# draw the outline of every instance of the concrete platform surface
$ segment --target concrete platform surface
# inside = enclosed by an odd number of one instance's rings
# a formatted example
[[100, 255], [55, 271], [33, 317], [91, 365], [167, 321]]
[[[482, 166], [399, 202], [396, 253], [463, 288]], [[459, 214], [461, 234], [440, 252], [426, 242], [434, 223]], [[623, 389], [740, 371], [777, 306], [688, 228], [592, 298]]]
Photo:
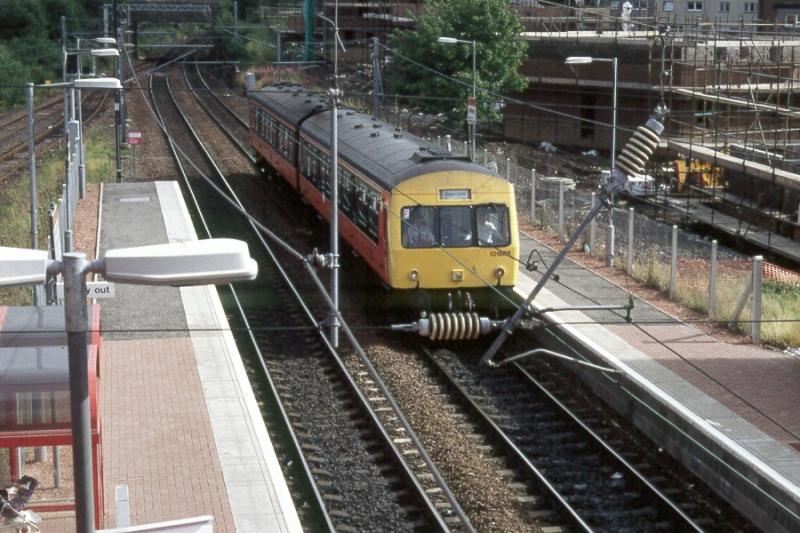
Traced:
[[[722, 343], [636, 297], [630, 325], [624, 321], [624, 311], [561, 311], [546, 313], [561, 335], [569, 338], [569, 346], [552, 346], [564, 352], [574, 349], [622, 372], [612, 377], [594, 371], [578, 370], [596, 391], [755, 522], [769, 531], [800, 531], [800, 425], [800, 359], [780, 351], [751, 345]], [[558, 271], [561, 280], [549, 282], [533, 304], [538, 309], [583, 305], [628, 303], [628, 291], [568, 259]], [[549, 264], [557, 253], [527, 234], [521, 233], [522, 257], [527, 257], [532, 249], [538, 249]], [[526, 298], [540, 275], [521, 270], [517, 294]], [[543, 341], [551, 344], [553, 336], [541, 335]]]
[[[260, 532], [292, 532], [302, 530], [297, 514], [215, 288], [210, 286], [183, 288], [117, 285], [115, 298], [103, 300], [101, 325], [106, 345], [101, 369], [104, 434], [106, 528], [115, 527], [115, 485], [128, 485], [131, 525], [211, 514], [215, 518], [215, 531]], [[176, 181], [104, 185], [100, 243], [101, 255], [109, 249], [198, 239]]]

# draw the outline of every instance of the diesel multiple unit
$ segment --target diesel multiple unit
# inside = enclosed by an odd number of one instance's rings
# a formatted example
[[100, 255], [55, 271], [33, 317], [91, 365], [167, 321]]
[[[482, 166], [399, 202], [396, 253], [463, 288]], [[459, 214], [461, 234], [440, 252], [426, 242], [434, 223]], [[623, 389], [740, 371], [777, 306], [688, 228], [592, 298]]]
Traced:
[[[519, 249], [513, 186], [497, 175], [465, 158], [442, 151], [435, 145], [367, 115], [348, 110], [338, 109], [339, 189], [339, 225], [341, 236], [367, 263], [388, 287], [411, 298], [418, 305], [452, 304], [456, 298], [468, 307], [487, 304], [497, 299], [498, 293], [508, 292], [516, 282], [517, 271], [515, 262]], [[264, 160], [273, 168], [327, 221], [331, 217], [329, 148], [331, 116], [326, 99], [308, 93], [298, 86], [277, 85], [250, 93], [250, 137], [252, 145]]]

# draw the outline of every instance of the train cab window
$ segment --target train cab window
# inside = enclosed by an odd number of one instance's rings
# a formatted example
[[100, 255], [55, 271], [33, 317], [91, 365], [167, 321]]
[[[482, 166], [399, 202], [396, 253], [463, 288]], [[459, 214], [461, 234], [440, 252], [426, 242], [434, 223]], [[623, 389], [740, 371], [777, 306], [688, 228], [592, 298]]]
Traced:
[[401, 237], [402, 245], [407, 248], [422, 248], [433, 247], [437, 245], [436, 209], [432, 207], [417, 206], [403, 208], [401, 212]]
[[478, 246], [491, 247], [510, 245], [510, 238], [508, 208], [504, 205], [488, 204], [475, 207], [476, 215], [476, 223], [478, 242]]
[[467, 247], [473, 245], [472, 238], [472, 208], [469, 206], [449, 206], [439, 208], [439, 219], [441, 231], [441, 242], [444, 247]]

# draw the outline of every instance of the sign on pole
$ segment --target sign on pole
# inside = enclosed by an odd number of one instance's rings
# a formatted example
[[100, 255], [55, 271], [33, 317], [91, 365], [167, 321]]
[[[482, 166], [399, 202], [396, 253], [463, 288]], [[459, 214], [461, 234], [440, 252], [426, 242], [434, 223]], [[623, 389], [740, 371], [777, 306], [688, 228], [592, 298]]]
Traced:
[[128, 132], [128, 143], [132, 145], [136, 145], [141, 144], [143, 135], [141, 131], [132, 130]]
[[[115, 295], [115, 284], [105, 281], [98, 282], [87, 282], [86, 295], [87, 299], [113, 298]], [[64, 300], [64, 289], [63, 282], [58, 282], [56, 286], [56, 293], [59, 300]]]
[[473, 96], [467, 97], [467, 115], [466, 119], [469, 124], [476, 124], [476, 117], [477, 113], [476, 108], [476, 99]]

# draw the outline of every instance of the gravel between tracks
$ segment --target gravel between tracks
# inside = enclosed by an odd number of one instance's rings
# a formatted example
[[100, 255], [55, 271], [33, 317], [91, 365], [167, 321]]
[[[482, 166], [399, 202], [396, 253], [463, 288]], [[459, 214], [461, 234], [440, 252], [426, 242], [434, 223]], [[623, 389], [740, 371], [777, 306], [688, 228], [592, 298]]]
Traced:
[[[136, 147], [136, 181], [171, 180], [178, 179], [177, 169], [170, 153], [166, 139], [145, 101], [145, 97], [149, 97], [146, 75], [139, 75], [139, 81], [143, 90], [136, 87], [126, 93], [128, 110], [128, 117], [131, 121], [129, 130], [137, 130], [143, 133], [142, 143]], [[125, 159], [123, 163], [123, 181], [133, 181], [133, 150], [129, 148], [125, 152]]]
[[471, 432], [444, 408], [441, 394], [438, 387], [429, 383], [427, 371], [417, 355], [389, 346], [378, 339], [364, 340], [365, 350], [403, 410], [411, 424], [477, 530], [482, 531], [501, 531], [528, 532], [541, 531], [533, 523], [523, 504], [517, 501], [515, 496], [509, 489], [510, 480], [500, 475], [500, 470], [507, 467], [495, 459], [484, 454], [479, 447], [484, 443], [469, 436]]

